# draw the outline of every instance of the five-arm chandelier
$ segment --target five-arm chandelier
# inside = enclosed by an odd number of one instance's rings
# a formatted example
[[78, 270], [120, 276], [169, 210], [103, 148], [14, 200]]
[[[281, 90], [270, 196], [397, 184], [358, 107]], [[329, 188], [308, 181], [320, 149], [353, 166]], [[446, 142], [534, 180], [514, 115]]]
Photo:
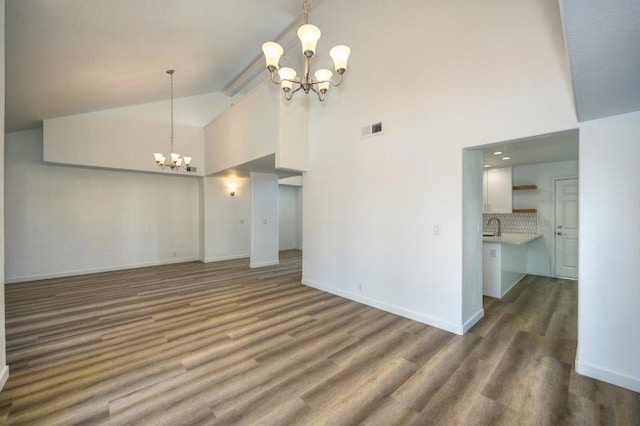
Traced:
[[333, 73], [328, 69], [318, 69], [312, 78], [310, 74], [311, 58], [315, 55], [316, 45], [321, 35], [319, 28], [309, 23], [310, 4], [307, 0], [303, 1], [304, 24], [299, 28], [297, 33], [302, 45], [302, 50], [304, 58], [304, 70], [301, 77], [296, 77], [296, 71], [288, 67], [279, 68], [279, 61], [284, 52], [283, 47], [275, 42], [265, 42], [262, 47], [266, 61], [266, 68], [271, 72], [271, 80], [275, 83], [281, 85], [286, 99], [291, 100], [294, 93], [303, 90], [307, 95], [311, 90], [318, 95], [319, 100], [323, 101], [330, 86], [338, 86], [342, 83], [343, 75], [347, 68], [347, 63], [350, 52], [349, 46], [341, 45], [335, 46], [330, 51], [338, 78], [337, 82], [333, 82]]
[[170, 75], [171, 84], [170, 101], [170, 155], [168, 163], [166, 156], [162, 153], [153, 153], [157, 165], [162, 169], [169, 167], [173, 171], [177, 171], [184, 167], [185, 171], [191, 171], [191, 157], [185, 156], [181, 158], [179, 154], [174, 151], [174, 125], [173, 102], [173, 76], [176, 70], [170, 69], [165, 72]]

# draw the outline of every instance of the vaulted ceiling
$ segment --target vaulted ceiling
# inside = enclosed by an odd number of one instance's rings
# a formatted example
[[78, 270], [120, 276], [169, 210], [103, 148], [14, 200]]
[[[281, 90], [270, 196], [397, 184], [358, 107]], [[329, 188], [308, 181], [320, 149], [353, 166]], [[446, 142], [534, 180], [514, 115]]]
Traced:
[[169, 78], [165, 70], [175, 68], [175, 96], [179, 97], [221, 91], [246, 67], [261, 54], [261, 43], [277, 37], [295, 22], [302, 18], [302, 2], [298, 0], [61, 0], [52, 1], [31, 0], [6, 0], [6, 128], [7, 132], [38, 126], [42, 119], [167, 99], [169, 95]]
[[[169, 87], [166, 69], [175, 68], [175, 96], [179, 97], [221, 91], [259, 57], [262, 42], [278, 38], [301, 18], [301, 0], [55, 0], [6, 0], [6, 131], [10, 132], [39, 126], [42, 119], [167, 99]], [[640, 3], [636, 0], [561, 0], [564, 29], [579, 119], [586, 120], [640, 109]], [[323, 0], [311, 1], [314, 7]]]

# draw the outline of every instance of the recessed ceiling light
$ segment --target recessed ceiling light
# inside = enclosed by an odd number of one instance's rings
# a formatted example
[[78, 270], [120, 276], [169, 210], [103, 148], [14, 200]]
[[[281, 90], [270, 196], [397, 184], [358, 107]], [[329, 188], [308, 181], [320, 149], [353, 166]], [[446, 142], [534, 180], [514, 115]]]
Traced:
[[492, 154], [496, 155], [500, 155], [504, 153], [501, 151], [497, 151]]
[[485, 163], [484, 168], [488, 168], [491, 167], [491, 164], [486, 164]]
[[506, 156], [501, 158], [503, 159], [501, 160], [508, 160], [512, 157]]

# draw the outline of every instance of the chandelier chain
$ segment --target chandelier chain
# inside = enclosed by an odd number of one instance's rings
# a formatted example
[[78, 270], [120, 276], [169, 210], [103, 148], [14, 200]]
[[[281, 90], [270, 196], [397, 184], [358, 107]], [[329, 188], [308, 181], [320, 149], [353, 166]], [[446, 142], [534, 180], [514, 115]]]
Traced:
[[174, 116], [173, 103], [174, 91], [173, 78], [174, 70], [169, 70], [168, 72], [170, 75], [170, 101], [171, 99], [170, 106], [170, 146], [171, 152], [174, 152]]
[[304, 22], [306, 24], [310, 23], [309, 22], [309, 16], [311, 9], [311, 8], [310, 4], [308, 0], [304, 0], [303, 4]]

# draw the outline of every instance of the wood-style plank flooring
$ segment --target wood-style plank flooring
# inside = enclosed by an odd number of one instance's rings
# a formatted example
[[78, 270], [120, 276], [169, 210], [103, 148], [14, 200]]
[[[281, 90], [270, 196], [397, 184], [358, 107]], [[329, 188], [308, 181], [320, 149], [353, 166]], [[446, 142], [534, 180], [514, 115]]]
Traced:
[[569, 281], [528, 276], [502, 300], [485, 298], [485, 318], [462, 337], [301, 285], [301, 252], [283, 252], [279, 266], [250, 270], [246, 260], [204, 264], [197, 262], [18, 284], [6, 285], [7, 345], [11, 376], [0, 395], [0, 421], [7, 424], [169, 424], [272, 424], [463, 425], [640, 424], [640, 394], [575, 374], [577, 283]]

